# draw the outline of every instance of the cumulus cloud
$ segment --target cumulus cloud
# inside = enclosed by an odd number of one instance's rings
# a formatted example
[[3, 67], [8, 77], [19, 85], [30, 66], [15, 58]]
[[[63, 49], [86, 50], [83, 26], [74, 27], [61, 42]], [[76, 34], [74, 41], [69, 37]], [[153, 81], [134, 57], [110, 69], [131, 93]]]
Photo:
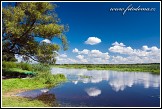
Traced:
[[159, 49], [155, 46], [149, 47], [146, 45], [142, 46], [142, 48], [140, 49], [133, 49], [132, 47], [128, 46], [128, 47], [126, 46], [122, 43], [121, 43], [116, 42], [112, 44], [113, 46], [109, 48], [109, 51], [115, 53], [123, 54], [127, 56], [124, 57], [120, 56], [112, 56], [111, 61], [111, 63], [155, 63], [160, 62], [160, 49]]
[[114, 47], [110, 47], [109, 50], [111, 52], [123, 54], [129, 54], [133, 52], [133, 49], [130, 47], [124, 47], [126, 46], [122, 43], [121, 43], [116, 42], [112, 44], [113, 46]]
[[101, 90], [97, 88], [93, 87], [91, 88], [89, 88], [85, 89], [85, 90], [89, 96], [93, 96], [93, 97], [97, 96], [101, 94]]
[[66, 58], [68, 56], [65, 54], [61, 54], [60, 57]]
[[107, 52], [104, 53], [99, 50], [93, 49], [95, 50], [91, 50], [85, 49], [81, 50], [81, 51], [76, 48], [72, 50], [73, 53], [77, 53], [78, 55], [75, 57], [79, 59], [80, 60], [76, 63], [81, 63], [96, 64], [104, 64], [108, 63], [108, 59], [110, 58], [109, 53]]
[[83, 50], [78, 53], [81, 54], [88, 54], [89, 52], [89, 50], [85, 49], [83, 49]]
[[129, 46], [127, 46], [123, 43], [114, 42], [110, 48], [109, 46], [108, 50], [111, 52], [111, 56], [108, 52], [103, 52], [99, 50], [95, 49], [90, 50], [88, 49], [78, 50], [78, 48], [74, 48], [72, 51], [72, 52], [77, 54], [76, 57], [72, 58], [67, 58], [69, 57], [65, 54], [63, 54], [58, 57], [56, 62], [59, 61], [61, 61], [61, 63], [70, 63], [87, 64], [126, 64], [143, 63], [159, 63], [160, 61], [160, 49], [155, 46], [149, 47], [147, 45], [143, 45], [140, 49], [135, 49]]
[[88, 54], [89, 52], [89, 50], [88, 49], [84, 49], [81, 51], [80, 51], [76, 48], [72, 50], [73, 53], [84, 54]]
[[94, 57], [106, 59], [106, 60], [109, 59], [110, 55], [109, 57], [108, 52], [104, 53], [100, 52], [102, 51], [96, 50], [91, 50], [90, 54], [89, 55], [89, 56]]
[[85, 45], [86, 44], [94, 45], [97, 44], [101, 42], [101, 39], [100, 39], [96, 37], [90, 37], [85, 41]]
[[85, 58], [84, 57], [83, 55], [80, 55], [76, 56], [76, 57], [81, 60]]
[[111, 45], [118, 46], [126, 46], [122, 43], [118, 43], [117, 41], [115, 42]]
[[45, 42], [46, 43], [50, 43], [52, 42], [48, 39], [45, 39], [40, 42], [40, 43]]
[[56, 64], [70, 64], [77, 63], [77, 60], [73, 59], [74, 58], [69, 58], [67, 54], [63, 53], [65, 54], [59, 54], [56, 58], [57, 62], [56, 60]]
[[79, 52], [77, 48], [76, 48], [71, 51], [75, 53]]

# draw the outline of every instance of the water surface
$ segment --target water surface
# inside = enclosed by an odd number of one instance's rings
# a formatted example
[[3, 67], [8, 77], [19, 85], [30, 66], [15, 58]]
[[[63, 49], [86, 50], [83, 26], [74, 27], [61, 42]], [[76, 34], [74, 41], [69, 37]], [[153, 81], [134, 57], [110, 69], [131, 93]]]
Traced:
[[[154, 75], [150, 73], [138, 72], [123, 72], [119, 71], [99, 70], [98, 70], [76, 69], [54, 68], [51, 69], [52, 74], [56, 74], [61, 73], [65, 75], [67, 77], [68, 81], [56, 87], [52, 88], [47, 93], [55, 95], [56, 101], [63, 107], [77, 107], [81, 106], [92, 107], [159, 107], [160, 105], [160, 76], [158, 75]], [[28, 92], [21, 93], [20, 95], [25, 95], [23, 94], [29, 95], [36, 96], [41, 93], [42, 93], [41, 89], [37, 89], [39, 90], [35, 90]]]
[[141, 106], [147, 107], [156, 107], [160, 106], [160, 76], [158, 75], [154, 75], [150, 73], [138, 72], [121, 72], [117, 71], [99, 70], [76, 69], [54, 68], [52, 68], [51, 72], [54, 74], [61, 73], [65, 75], [68, 79], [69, 81], [55, 88], [53, 88], [48, 92], [55, 94], [56, 98], [62, 106], [89, 106], [93, 107], [95, 106], [100, 107], [104, 106], [105, 107], [128, 107], [126, 106], [132, 107], [143, 107]]

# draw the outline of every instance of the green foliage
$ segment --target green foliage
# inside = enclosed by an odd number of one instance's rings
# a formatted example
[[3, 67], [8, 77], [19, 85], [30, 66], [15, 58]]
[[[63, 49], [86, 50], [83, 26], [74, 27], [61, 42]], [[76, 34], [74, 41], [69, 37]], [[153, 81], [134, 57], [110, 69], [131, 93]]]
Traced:
[[[45, 88], [53, 87], [61, 83], [66, 81], [66, 77], [62, 74], [60, 74], [54, 75], [50, 73], [50, 69], [49, 65], [45, 64], [36, 64], [30, 65], [32, 64], [23, 63], [7, 62], [3, 61], [2, 66], [3, 68], [2, 72], [6, 74], [6, 72], [4, 72], [4, 69], [13, 75], [15, 75], [11, 73], [16, 72], [27, 72], [26, 70], [22, 70], [22, 68], [25, 69], [32, 69], [32, 71], [36, 72], [36, 75], [34, 77], [30, 78], [20, 79], [22, 78], [10, 79], [3, 79], [2, 82], [2, 94], [3, 92], [2, 99], [2, 103], [3, 107], [24, 107], [36, 107], [43, 106], [41, 107], [47, 106], [51, 106], [51, 104], [54, 105], [52, 101], [47, 104], [48, 103], [44, 101], [42, 102], [41, 98], [38, 98], [38, 100], [32, 100], [24, 98], [16, 97], [11, 96], [7, 97], [4, 95], [7, 93], [13, 92], [19, 90], [30, 90], [40, 88]], [[57, 103], [56, 106], [58, 106]], [[16, 92], [15, 93], [16, 95]]]
[[2, 61], [10, 61], [14, 62], [18, 60], [16, 59], [14, 54], [10, 53], [11, 54], [7, 53], [3, 53], [2, 57]]
[[56, 44], [53, 44], [42, 42], [38, 48], [38, 52], [37, 59], [40, 60], [41, 63], [51, 64], [55, 64], [56, 60], [55, 58], [57, 55], [57, 53], [53, 51], [57, 51], [61, 48]]
[[13, 62], [3, 61], [2, 64], [2, 68], [6, 69], [15, 68], [19, 68], [23, 70], [33, 71], [31, 70], [33, 70], [32, 65], [31, 65], [27, 63], [22, 63], [24, 62], [19, 63]]
[[34, 72], [45, 72], [50, 70], [50, 69], [49, 65], [43, 64], [33, 64], [32, 67]]
[[[66, 79], [66, 77], [63, 74], [56, 74], [56, 75], [54, 75], [47, 71], [46, 72], [39, 72], [36, 77], [34, 78], [35, 80], [40, 81], [44, 84], [50, 84], [50, 85], [53, 84], [54, 85], [60, 82], [60, 81], [65, 81]], [[53, 83], [54, 83], [54, 84]]]
[[[2, 8], [2, 32], [3, 30], [2, 37], [2, 42], [3, 40], [2, 46], [3, 58], [8, 61], [9, 59], [4, 55], [9, 54], [13, 54], [11, 55], [17, 54], [22, 55], [25, 57], [29, 57], [33, 59], [42, 63], [45, 63], [54, 64], [56, 60], [54, 57], [56, 56], [56, 53], [53, 53], [53, 51], [57, 51], [60, 49], [59, 45], [55, 44], [47, 44], [45, 45], [46, 49], [43, 49], [43, 45], [36, 41], [35, 38], [37, 37], [51, 40], [55, 37], [59, 38], [62, 42], [63, 48], [65, 50], [67, 50], [67, 45], [68, 45], [66, 37], [64, 35], [66, 28], [65, 26], [60, 24], [59, 19], [56, 14], [55, 11], [56, 5], [50, 4], [52, 3], [42, 2], [18, 2], [15, 7], [8, 7]], [[30, 58], [25, 58], [28, 59]]]
[[31, 64], [20, 62], [22, 63], [18, 63], [17, 66], [17, 67], [22, 69], [25, 70], [32, 71], [33, 70], [32, 65], [29, 65]]
[[23, 74], [21, 73], [26, 74], [31, 74], [30, 72], [32, 71], [32, 75], [35, 75], [34, 80], [38, 81], [44, 84], [48, 84], [52, 85], [51, 84], [55, 85], [60, 82], [63, 81], [67, 80], [66, 79], [64, 75], [60, 74], [55, 75], [51, 74], [50, 70], [50, 66], [46, 64], [34, 64], [32, 65], [27, 63], [23, 63], [7, 62], [3, 61], [2, 66], [2, 70], [3, 68], [2, 72], [3, 76], [15, 76], [19, 77], [18, 76]]

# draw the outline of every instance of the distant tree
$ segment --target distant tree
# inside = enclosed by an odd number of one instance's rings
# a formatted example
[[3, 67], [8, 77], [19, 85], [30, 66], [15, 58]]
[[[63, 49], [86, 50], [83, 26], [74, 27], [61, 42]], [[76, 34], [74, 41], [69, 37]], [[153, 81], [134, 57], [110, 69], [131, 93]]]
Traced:
[[55, 37], [59, 38], [62, 42], [62, 46], [63, 50], [67, 50], [68, 49], [68, 45], [67, 40], [64, 34], [68, 28], [65, 26], [60, 24], [59, 19], [56, 14], [55, 11], [56, 5], [50, 3], [42, 2], [19, 2], [14, 6], [8, 6], [4, 8], [2, 8], [2, 42], [3, 40], [2, 47], [2, 52], [3, 57], [5, 56], [9, 58], [7, 55], [12, 55], [12, 56], [16, 54], [21, 55], [27, 59], [31, 58], [32, 59], [39, 62], [44, 63], [55, 63], [56, 59], [55, 58], [57, 54], [55, 51], [58, 51], [60, 48], [60, 46], [56, 44], [48, 43], [41, 43], [37, 41], [36, 42], [36, 38], [42, 38], [51, 40]]

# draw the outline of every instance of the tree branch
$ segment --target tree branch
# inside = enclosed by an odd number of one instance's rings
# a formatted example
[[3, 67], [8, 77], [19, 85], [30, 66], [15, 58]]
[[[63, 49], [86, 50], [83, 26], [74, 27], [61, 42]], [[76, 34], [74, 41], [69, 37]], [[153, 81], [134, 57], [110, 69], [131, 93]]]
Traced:
[[29, 29], [22, 35], [22, 37], [26, 35], [31, 29], [36, 21], [36, 20], [35, 18], [31, 25]]

